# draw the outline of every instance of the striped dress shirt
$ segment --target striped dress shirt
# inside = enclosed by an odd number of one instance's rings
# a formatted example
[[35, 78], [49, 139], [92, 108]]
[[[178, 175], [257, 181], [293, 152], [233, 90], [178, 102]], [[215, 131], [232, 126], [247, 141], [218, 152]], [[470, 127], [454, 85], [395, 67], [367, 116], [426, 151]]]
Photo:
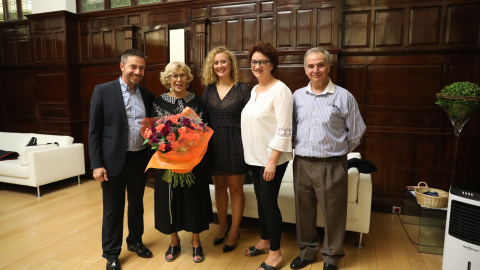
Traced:
[[310, 84], [294, 92], [293, 97], [293, 128], [295, 155], [307, 157], [326, 158], [336, 156], [341, 156], [347, 154], [356, 148], [360, 144], [360, 140], [366, 128], [362, 118], [356, 101], [352, 94], [345, 89], [334, 84], [329, 79], [329, 83], [324, 91], [317, 95], [312, 90]]

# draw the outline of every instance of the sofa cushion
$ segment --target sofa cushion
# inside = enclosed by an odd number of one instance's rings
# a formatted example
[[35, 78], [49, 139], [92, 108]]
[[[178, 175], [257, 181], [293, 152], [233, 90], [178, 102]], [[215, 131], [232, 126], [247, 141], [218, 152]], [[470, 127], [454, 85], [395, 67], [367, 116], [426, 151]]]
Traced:
[[356, 202], [357, 200], [358, 189], [359, 179], [360, 177], [358, 169], [353, 167], [353, 168], [348, 169], [348, 202]]
[[20, 156], [21, 160], [21, 166], [27, 166], [28, 164], [28, 157], [27, 157], [29, 152], [47, 149], [53, 148], [57, 148], [59, 146], [55, 144], [46, 144], [44, 145], [28, 146], [24, 147], [24, 150]]
[[15, 160], [9, 160], [1, 161], [0, 164], [0, 171], [2, 176], [16, 177], [21, 178], [29, 178], [29, 167], [27, 166], [21, 166], [21, 162], [20, 158]]
[[5, 150], [14, 151], [20, 154], [20, 156], [23, 150], [23, 149], [28, 143], [31, 137], [32, 137], [30, 133], [18, 133], [4, 132], [0, 132], [0, 149]]

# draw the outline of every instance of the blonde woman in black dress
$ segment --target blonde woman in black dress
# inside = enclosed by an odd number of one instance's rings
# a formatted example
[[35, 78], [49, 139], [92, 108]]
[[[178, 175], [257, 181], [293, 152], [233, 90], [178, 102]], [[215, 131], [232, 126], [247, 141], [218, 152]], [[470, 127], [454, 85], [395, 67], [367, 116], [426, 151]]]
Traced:
[[[242, 110], [250, 98], [251, 89], [245, 82], [240, 82], [240, 78], [235, 55], [225, 47], [218, 47], [211, 50], [206, 57], [203, 69], [203, 84], [206, 85], [203, 96], [203, 100], [209, 119], [208, 125], [215, 131], [210, 141], [208, 150], [212, 157], [210, 170], [213, 176], [215, 187], [215, 198], [220, 228], [217, 236], [214, 240], [214, 245], [222, 244], [227, 237], [222, 252], [229, 252], [234, 250], [239, 238], [239, 227], [244, 212], [245, 200], [243, 189], [246, 169], [243, 151], [240, 126], [240, 118]], [[227, 209], [229, 197], [227, 190], [230, 194], [232, 222], [230, 227], [227, 222]]]

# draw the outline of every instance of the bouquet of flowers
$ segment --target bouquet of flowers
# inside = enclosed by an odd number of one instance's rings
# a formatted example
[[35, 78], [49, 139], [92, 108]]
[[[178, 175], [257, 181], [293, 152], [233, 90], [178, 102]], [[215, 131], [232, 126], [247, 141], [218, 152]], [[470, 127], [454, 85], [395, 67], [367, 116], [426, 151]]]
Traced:
[[150, 144], [155, 153], [152, 157], [146, 169], [153, 168], [167, 169], [162, 178], [176, 188], [179, 184], [182, 188], [184, 185], [191, 186], [194, 182], [194, 176], [191, 171], [202, 159], [207, 149], [208, 142], [214, 131], [205, 125], [198, 116], [191, 108], [188, 107], [180, 114], [154, 118], [145, 118], [142, 122], [141, 133], [145, 139], [143, 144]]

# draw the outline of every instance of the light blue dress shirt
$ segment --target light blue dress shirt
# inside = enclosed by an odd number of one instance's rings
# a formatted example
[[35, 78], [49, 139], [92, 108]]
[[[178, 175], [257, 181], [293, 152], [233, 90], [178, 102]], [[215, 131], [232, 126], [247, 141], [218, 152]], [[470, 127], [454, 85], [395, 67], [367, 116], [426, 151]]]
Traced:
[[329, 79], [329, 83], [324, 91], [318, 95], [313, 92], [309, 83], [306, 87], [296, 90], [293, 95], [293, 128], [295, 155], [309, 157], [326, 158], [336, 156], [341, 156], [347, 154], [353, 150], [360, 144], [360, 140], [366, 128], [362, 118], [356, 101], [352, 94], [342, 87], [335, 85]]
[[137, 84], [133, 90], [134, 91], [129, 91], [129, 87], [120, 77], [119, 79], [124, 103], [126, 111], [128, 126], [128, 144], [127, 151], [138, 151], [147, 147], [143, 143], [144, 139], [140, 133], [141, 124], [142, 120], [146, 117], [146, 112], [144, 104], [140, 90]]

